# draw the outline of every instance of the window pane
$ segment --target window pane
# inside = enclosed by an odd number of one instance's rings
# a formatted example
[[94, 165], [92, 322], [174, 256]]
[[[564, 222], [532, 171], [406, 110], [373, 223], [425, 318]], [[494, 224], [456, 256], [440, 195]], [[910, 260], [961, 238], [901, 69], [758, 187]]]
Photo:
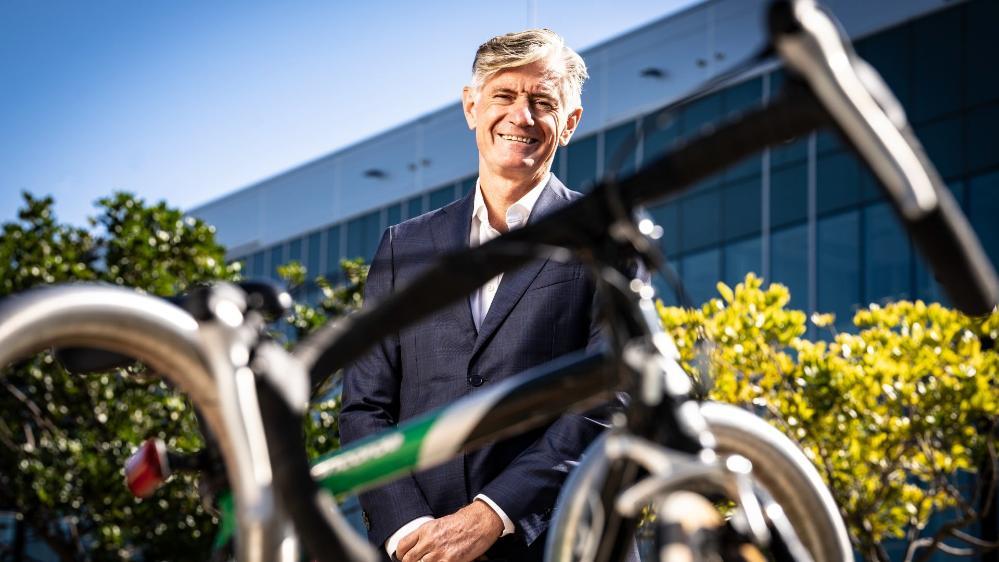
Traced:
[[672, 146], [679, 136], [679, 121], [672, 113], [658, 112], [646, 117], [643, 121], [643, 164], [647, 164], [663, 154]]
[[285, 264], [284, 248], [284, 244], [279, 244], [271, 248], [269, 252], [270, 256], [270, 277], [275, 280], [279, 279], [277, 272], [278, 267]]
[[818, 153], [821, 154], [825, 152], [836, 151], [844, 149], [844, 144], [842, 139], [837, 132], [825, 130], [821, 130], [816, 133], [816, 148]]
[[420, 215], [424, 213], [423, 202], [423, 195], [419, 195], [407, 201], [407, 217], [412, 218]]
[[296, 238], [290, 242], [288, 256], [286, 261], [297, 261], [301, 263], [303, 258], [302, 249], [303, 242], [303, 238]]
[[624, 177], [634, 172], [636, 157], [635, 126], [634, 122], [627, 122], [604, 132], [604, 174], [616, 173], [616, 177]]
[[725, 111], [729, 115], [749, 109], [760, 104], [762, 99], [762, 79], [757, 77], [725, 89], [722, 94], [723, 96]]
[[867, 38], [856, 43], [857, 53], [875, 68], [904, 107], [908, 110], [910, 106], [910, 94], [911, 90], [910, 77], [910, 64], [912, 53], [910, 42], [911, 26], [905, 25]]
[[683, 250], [697, 249], [718, 242], [721, 238], [720, 211], [720, 192], [715, 190], [686, 197], [680, 201], [681, 242]]
[[761, 186], [759, 177], [726, 186], [722, 191], [724, 208], [723, 223], [726, 240], [758, 233], [761, 228]]
[[770, 203], [771, 211], [771, 224], [776, 228], [805, 218], [807, 211], [807, 183], [806, 168], [804, 164], [794, 166], [773, 171], [771, 175]]
[[[477, 182], [477, 177], [474, 177], [463, 180], [461, 183], [461, 196], [463, 197], [469, 193], [474, 190]], [[559, 151], [564, 152], [565, 151]]]
[[347, 222], [347, 247], [346, 258], [351, 259], [365, 255], [365, 217], [358, 217]]
[[887, 204], [880, 203], [864, 209], [863, 217], [866, 242], [864, 247], [866, 251], [864, 262], [865, 274], [865, 291], [864, 298], [866, 302], [878, 302], [910, 298], [910, 285], [909, 281], [911, 254], [908, 240], [898, 221]]
[[922, 143], [927, 154], [943, 178], [950, 178], [959, 175], [963, 172], [961, 122], [957, 117], [924, 125], [916, 128], [917, 136]]
[[396, 225], [402, 221], [402, 208], [401, 204], [396, 204], [390, 206], [386, 208], [386, 222], [388, 226]]
[[999, 209], [999, 172], [994, 172], [989, 174], [971, 179], [968, 185], [969, 218], [976, 233], [993, 265], [999, 264]]
[[310, 280], [321, 274], [320, 267], [321, 246], [320, 248], [321, 232], [316, 231], [310, 234], [308, 238], [308, 256], [305, 264]]
[[439, 209], [455, 200], [454, 196], [455, 190], [453, 185], [450, 185], [430, 192], [429, 197], [429, 204], [431, 210]]
[[720, 269], [720, 253], [718, 249], [708, 251], [686, 256], [682, 261], [682, 277], [683, 285], [694, 306], [699, 306], [711, 298], [717, 296], [716, 285], [721, 278]]
[[770, 152], [770, 162], [771, 168], [804, 161], [807, 156], [807, 143], [805, 139], [797, 138], [772, 148]]
[[913, 82], [911, 118], [914, 123], [921, 123], [927, 120], [959, 109], [961, 98], [961, 65], [962, 47], [961, 10], [946, 10], [913, 23], [913, 59], [919, 62], [913, 65]]
[[758, 177], [761, 173], [762, 167], [762, 157], [759, 155], [753, 155], [740, 161], [734, 165], [728, 168], [722, 173], [721, 178], [724, 181], [737, 181], [753, 175]]
[[999, 104], [983, 107], [966, 113], [967, 133], [968, 137], [967, 144], [968, 172], [978, 172], [988, 167], [999, 165], [999, 152], [996, 148], [995, 139], [996, 132], [999, 128]]
[[597, 144], [597, 137], [593, 135], [586, 138], [571, 142], [567, 148], [568, 167], [567, 186], [572, 190], [584, 192], [589, 190], [594, 185], [596, 178]]
[[806, 310], [808, 302], [808, 272], [807, 249], [807, 232], [806, 225], [802, 225], [773, 233], [771, 237], [771, 281], [783, 284], [789, 288], [791, 299], [787, 307], [794, 309]]
[[341, 251], [341, 225], [335, 225], [326, 230], [326, 277], [331, 281], [336, 281], [340, 279], [341, 270], [340, 266], [340, 262], [342, 258]]
[[762, 246], [760, 238], [756, 237], [728, 245], [724, 249], [724, 280], [731, 288], [743, 281], [747, 273], [754, 272], [758, 277], [762, 275]]
[[352, 259], [359, 257], [363, 258], [365, 262], [369, 262], [373, 256], [380, 238], [380, 212], [376, 211], [352, 220], [347, 225], [347, 258]]
[[860, 198], [860, 181], [859, 164], [853, 154], [840, 152], [834, 152], [818, 156], [816, 164], [817, 210], [819, 214], [840, 209], [856, 204]]
[[662, 250], [666, 255], [667, 259], [671, 259], [679, 250], [679, 232], [678, 203], [672, 203], [662, 204], [648, 209], [649, 214], [652, 216], [654, 222], [663, 228], [663, 235], [660, 241], [660, 246]]
[[830, 312], [836, 315], [836, 329], [842, 331], [852, 326], [852, 316], [860, 301], [860, 262], [859, 227], [860, 223], [859, 210], [819, 220], [817, 227], [817, 310], [823, 313]]
[[689, 139], [698, 134], [703, 127], [708, 124], [714, 123], [723, 115], [722, 100], [722, 95], [720, 91], [692, 102], [690, 105], [683, 107], [679, 113], [681, 124], [682, 133], [684, 137]]
[[259, 251], [253, 254], [251, 264], [251, 273], [253, 279], [262, 279], [266, 276], [265, 251]]
[[967, 17], [966, 66], [969, 70], [965, 75], [967, 87], [967, 103], [972, 106], [987, 101], [999, 99], [999, 73], [989, 70], [995, 68], [996, 53], [999, 53], [999, 34], [996, 30], [999, 26], [999, 3], [988, 0], [967, 3]]

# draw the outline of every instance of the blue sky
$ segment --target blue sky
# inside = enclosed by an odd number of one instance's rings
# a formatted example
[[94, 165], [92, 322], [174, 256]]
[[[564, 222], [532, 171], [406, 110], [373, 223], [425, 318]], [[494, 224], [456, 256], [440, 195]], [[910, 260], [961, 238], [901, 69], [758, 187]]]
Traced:
[[536, 24], [560, 31], [572, 46], [582, 49], [692, 4], [694, 0], [523, 0], [516, 2], [482, 2], [431, 0], [420, 2], [348, 2], [297, 0], [286, 2], [162, 0], [137, 2], [122, 0], [54, 1], [4, 0], [0, 12], [0, 222], [14, 218], [22, 190], [55, 196], [59, 219], [81, 225], [93, 211], [93, 201], [116, 190], [129, 190], [151, 200], [165, 199], [174, 206], [190, 208], [456, 101], [477, 44], [494, 35]]

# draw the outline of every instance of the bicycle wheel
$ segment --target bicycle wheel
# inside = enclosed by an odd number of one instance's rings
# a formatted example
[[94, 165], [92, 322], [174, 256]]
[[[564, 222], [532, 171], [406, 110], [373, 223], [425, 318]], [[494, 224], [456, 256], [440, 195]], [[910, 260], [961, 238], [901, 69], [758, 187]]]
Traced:
[[[847, 562], [854, 559], [846, 529], [831, 495], [814, 467], [790, 439], [758, 417], [735, 406], [713, 403], [703, 403], [700, 410], [716, 440], [716, 451], [722, 455], [739, 454], [753, 463], [753, 478], [782, 507], [796, 534], [815, 562]], [[555, 518], [549, 531], [546, 559], [551, 562], [579, 562], [591, 559], [591, 553], [596, 551], [595, 542], [601, 539], [591, 529], [602, 527], [603, 514], [599, 496], [604, 487], [611, 461], [605, 450], [607, 439], [606, 433], [590, 447], [579, 465], [567, 480], [558, 501]]]

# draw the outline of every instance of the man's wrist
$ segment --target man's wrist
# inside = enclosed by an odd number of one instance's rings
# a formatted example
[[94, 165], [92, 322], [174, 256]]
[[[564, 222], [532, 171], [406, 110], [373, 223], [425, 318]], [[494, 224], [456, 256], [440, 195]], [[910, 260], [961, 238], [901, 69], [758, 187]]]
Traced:
[[473, 500], [482, 502], [492, 510], [499, 518], [502, 524], [502, 529], [499, 537], [510, 535], [516, 530], [513, 522], [499, 506], [494, 501], [484, 494], [477, 494]]
[[430, 516], [422, 516], [411, 521], [401, 527], [388, 537], [385, 543], [385, 549], [391, 560], [395, 560], [396, 551], [401, 540], [418, 529], [424, 524], [435, 519]]

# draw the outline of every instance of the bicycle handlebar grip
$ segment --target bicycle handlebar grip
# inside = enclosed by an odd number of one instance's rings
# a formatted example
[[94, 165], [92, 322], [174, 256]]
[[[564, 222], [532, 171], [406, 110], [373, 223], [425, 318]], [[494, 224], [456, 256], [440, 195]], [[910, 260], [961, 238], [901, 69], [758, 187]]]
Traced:
[[280, 503], [290, 516], [297, 532], [310, 558], [319, 562], [379, 562], [378, 553], [350, 525], [338, 510], [332, 497], [315, 482], [311, 475], [309, 462], [302, 435], [303, 420], [301, 415], [295, 413], [278, 391], [265, 380], [258, 378], [257, 391], [273, 474], [273, 481]]

